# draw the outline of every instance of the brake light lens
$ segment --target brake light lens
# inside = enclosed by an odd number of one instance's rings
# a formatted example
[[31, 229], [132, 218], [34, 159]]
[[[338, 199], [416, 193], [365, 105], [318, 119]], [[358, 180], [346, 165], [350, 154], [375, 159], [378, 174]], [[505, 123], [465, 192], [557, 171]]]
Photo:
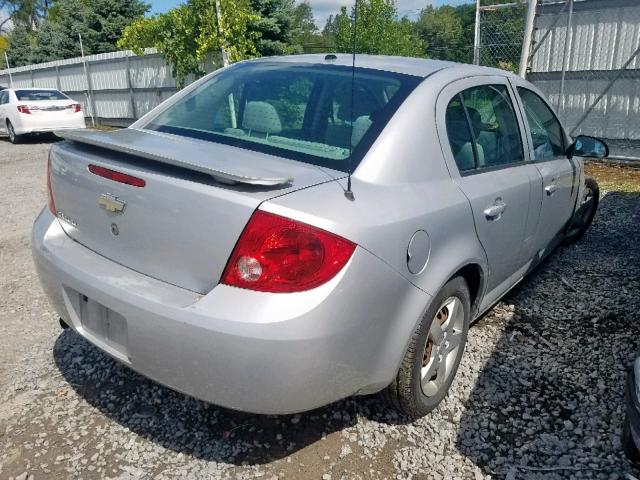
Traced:
[[80, 104], [72, 104], [68, 106], [67, 109], [71, 109], [73, 112], [74, 113], [78, 113], [82, 111], [81, 106]]
[[144, 187], [146, 184], [146, 180], [136, 177], [120, 172], [95, 165], [91, 164], [87, 167], [91, 173], [116, 182], [122, 183], [136, 187]]
[[40, 109], [36, 106], [18, 105], [17, 108], [18, 112], [25, 114], [31, 114], [33, 110], [34, 111]]
[[51, 180], [51, 154], [49, 153], [47, 165], [47, 179], [48, 201], [48, 207], [50, 211], [53, 215], [57, 216], [57, 211], [55, 205], [52, 189]]
[[355, 249], [355, 244], [341, 237], [309, 225], [267, 212], [256, 211], [245, 228], [228, 262], [222, 277], [222, 283], [232, 286], [258, 291], [283, 293], [304, 291], [320, 286], [334, 277], [345, 265], [351, 257]]

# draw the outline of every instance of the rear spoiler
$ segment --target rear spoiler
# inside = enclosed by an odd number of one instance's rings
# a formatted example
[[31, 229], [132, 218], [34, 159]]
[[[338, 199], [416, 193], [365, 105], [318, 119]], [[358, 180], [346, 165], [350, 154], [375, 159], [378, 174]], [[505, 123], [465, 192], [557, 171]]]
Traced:
[[[203, 142], [173, 137], [153, 132], [127, 128], [120, 130], [108, 132], [92, 130], [59, 130], [54, 132], [57, 136], [70, 141], [123, 153], [207, 174], [220, 183], [232, 185], [237, 184], [270, 187], [285, 185], [293, 182], [293, 178], [280, 175], [263, 167], [252, 159], [241, 159], [253, 153], [241, 150], [229, 151], [229, 155], [237, 158], [222, 160], [223, 152], [212, 158], [210, 146]], [[221, 149], [232, 149], [234, 148], [216, 144]]]

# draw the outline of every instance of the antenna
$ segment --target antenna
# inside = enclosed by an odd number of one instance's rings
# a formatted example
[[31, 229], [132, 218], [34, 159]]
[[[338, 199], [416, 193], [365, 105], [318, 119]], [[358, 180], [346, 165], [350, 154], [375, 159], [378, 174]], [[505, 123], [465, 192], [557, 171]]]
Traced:
[[352, 165], [353, 146], [352, 141], [353, 137], [354, 119], [354, 100], [355, 78], [356, 45], [357, 33], [358, 5], [358, 0], [355, 0], [354, 9], [354, 18], [352, 38], [352, 68], [351, 91], [350, 109], [351, 133], [349, 143], [348, 172], [347, 183], [347, 187], [344, 194], [347, 199], [351, 201], [355, 200], [354, 194], [351, 187]]

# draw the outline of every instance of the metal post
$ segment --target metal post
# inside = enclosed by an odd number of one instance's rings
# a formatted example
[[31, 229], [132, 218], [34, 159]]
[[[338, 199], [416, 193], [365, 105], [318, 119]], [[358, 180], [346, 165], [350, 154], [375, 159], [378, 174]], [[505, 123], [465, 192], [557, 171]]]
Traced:
[[6, 66], [9, 76], [10, 82], [10, 86], [13, 90], [13, 82], [11, 70], [8, 58], [6, 51], [5, 50], [4, 54]]
[[564, 112], [565, 102], [565, 77], [569, 59], [571, 54], [572, 42], [572, 27], [573, 5], [573, 0], [567, 0], [569, 4], [564, 49], [559, 96], [558, 101], [558, 113], [561, 118]]
[[132, 115], [134, 120], [138, 119], [135, 102], [135, 93], [133, 87], [133, 83], [131, 78], [130, 59], [129, 53], [127, 53], [126, 60], [126, 70], [127, 88], [129, 89], [130, 103]]
[[56, 77], [56, 81], [57, 89], [60, 91], [62, 91], [60, 76], [59, 70], [59, 66], [57, 64], [55, 67]]
[[92, 89], [90, 76], [88, 70], [87, 63], [84, 54], [82, 39], [80, 32], [78, 35], [80, 44], [81, 54], [82, 59], [83, 63], [87, 86], [87, 95], [88, 101], [90, 105], [91, 113], [92, 126], [95, 127], [95, 105], [93, 101], [91, 91]]
[[522, 46], [520, 63], [519, 68], [519, 76], [525, 79], [530, 56], [531, 49], [537, 4], [537, 0], [529, 0], [528, 4], [523, 41]]
[[227, 67], [229, 63], [228, 59], [228, 55], [226, 51], [224, 46], [224, 42], [222, 24], [222, 14], [221, 9], [220, 0], [215, 0], [215, 4], [217, 19], [217, 26], [218, 34], [221, 40], [221, 53], [223, 65], [223, 67]]
[[481, 15], [480, 0], [476, 0], [475, 26], [474, 29], [474, 55], [473, 62], [476, 66], [480, 64], [480, 21]]

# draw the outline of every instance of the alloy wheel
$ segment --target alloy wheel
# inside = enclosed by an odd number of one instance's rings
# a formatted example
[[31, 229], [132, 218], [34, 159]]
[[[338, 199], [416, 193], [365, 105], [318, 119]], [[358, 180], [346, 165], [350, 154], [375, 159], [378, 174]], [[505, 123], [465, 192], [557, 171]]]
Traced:
[[421, 373], [421, 384], [423, 392], [428, 398], [437, 394], [441, 388], [447, 381], [455, 369], [458, 352], [463, 342], [464, 316], [464, 310], [461, 300], [456, 297], [448, 297], [438, 310], [433, 320], [428, 334], [424, 352]]

